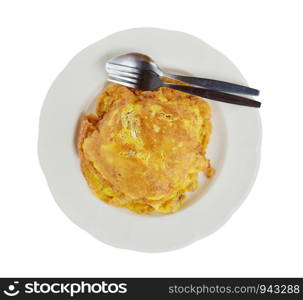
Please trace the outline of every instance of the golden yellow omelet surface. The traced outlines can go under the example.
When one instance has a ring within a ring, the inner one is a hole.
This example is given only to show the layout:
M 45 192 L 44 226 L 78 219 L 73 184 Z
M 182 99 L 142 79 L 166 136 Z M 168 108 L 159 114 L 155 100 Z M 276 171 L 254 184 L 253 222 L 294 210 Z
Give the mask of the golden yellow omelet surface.
M 81 122 L 78 146 L 81 160 L 82 171 L 91 189 L 97 197 L 110 204 L 127 208 L 135 212 L 148 214 L 155 211 L 165 213 L 175 212 L 181 207 L 185 200 L 185 192 L 197 189 L 197 175 L 202 170 L 208 178 L 214 173 L 209 161 L 205 156 L 205 151 L 208 144 L 211 131 L 211 113 L 209 105 L 200 98 L 178 91 L 167 88 L 161 88 L 155 91 L 143 91 L 132 89 L 116 84 L 109 84 L 97 99 L 96 115 L 86 115 Z

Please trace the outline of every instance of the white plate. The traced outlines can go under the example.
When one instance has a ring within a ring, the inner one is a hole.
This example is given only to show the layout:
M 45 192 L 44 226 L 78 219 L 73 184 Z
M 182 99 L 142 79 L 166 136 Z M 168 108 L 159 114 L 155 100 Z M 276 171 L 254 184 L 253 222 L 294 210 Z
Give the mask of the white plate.
M 206 77 L 243 84 L 247 84 L 240 72 L 226 57 L 199 39 L 184 33 L 152 28 L 137 28 L 116 33 L 90 46 L 75 56 L 54 82 L 47 95 L 40 116 L 39 141 L 39 153 L 40 163 L 52 193 L 59 206 L 72 221 L 101 241 L 117 247 L 149 252 L 166 251 L 183 247 L 210 234 L 222 226 L 243 201 L 254 183 L 260 161 L 261 123 L 259 113 L 257 109 L 209 101 L 213 110 L 213 132 L 207 154 L 216 169 L 215 176 L 190 195 L 186 206 L 175 214 L 160 216 L 147 216 L 137 215 L 126 210 L 107 205 L 93 196 L 80 170 L 75 144 L 78 122 L 80 115 L 94 108 L 94 101 L 106 82 L 105 62 L 114 56 L 129 52 L 142 52 L 152 57 L 163 68 L 190 73 L 197 76 Z

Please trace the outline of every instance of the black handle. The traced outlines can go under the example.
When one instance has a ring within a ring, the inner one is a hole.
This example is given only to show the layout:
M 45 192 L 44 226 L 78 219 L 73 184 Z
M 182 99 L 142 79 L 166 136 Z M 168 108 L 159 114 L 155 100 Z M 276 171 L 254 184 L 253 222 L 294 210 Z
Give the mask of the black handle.
M 163 85 L 180 91 L 181 91 L 198 96 L 222 102 L 239 105 L 253 107 L 259 108 L 261 105 L 261 103 L 257 101 L 239 96 L 211 90 L 200 88 L 188 86 L 178 85 L 166 83 Z

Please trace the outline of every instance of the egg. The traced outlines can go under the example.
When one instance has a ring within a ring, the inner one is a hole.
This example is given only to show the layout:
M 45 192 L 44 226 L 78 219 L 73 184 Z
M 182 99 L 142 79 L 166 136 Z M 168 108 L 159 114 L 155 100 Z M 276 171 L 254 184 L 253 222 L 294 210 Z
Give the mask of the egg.
M 149 214 L 156 212 L 165 214 L 175 212 L 180 209 L 186 200 L 186 192 L 195 190 L 198 186 L 198 173 L 203 171 L 206 177 L 210 177 L 215 172 L 206 156 L 206 149 L 208 145 L 212 128 L 211 123 L 211 109 L 207 102 L 198 97 L 165 87 L 152 91 L 142 91 L 115 84 L 109 84 L 97 99 L 96 114 L 85 115 L 81 121 L 78 143 L 82 172 L 90 188 L 96 197 L 114 206 L 123 207 L 140 214 Z

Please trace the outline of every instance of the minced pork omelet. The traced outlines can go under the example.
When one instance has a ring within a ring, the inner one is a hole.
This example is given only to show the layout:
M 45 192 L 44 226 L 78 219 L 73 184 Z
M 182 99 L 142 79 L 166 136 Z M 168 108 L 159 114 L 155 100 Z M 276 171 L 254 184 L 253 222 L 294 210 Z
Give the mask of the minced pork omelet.
M 102 200 L 110 204 L 120 207 L 125 207 L 134 212 L 141 214 L 149 214 L 153 212 L 170 213 L 174 212 L 181 208 L 185 200 L 187 191 L 194 191 L 198 185 L 197 175 L 202 170 L 207 177 L 211 177 L 214 171 L 205 155 L 211 132 L 211 111 L 209 105 L 199 97 L 168 88 L 163 87 L 153 91 L 142 91 L 115 84 L 109 84 L 98 98 L 95 115 L 90 114 L 83 117 L 81 121 L 78 145 L 82 171 L 93 193 Z

